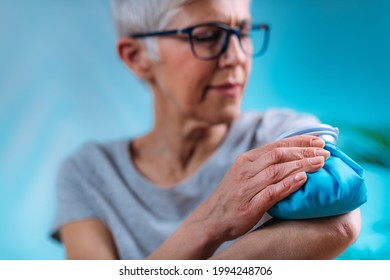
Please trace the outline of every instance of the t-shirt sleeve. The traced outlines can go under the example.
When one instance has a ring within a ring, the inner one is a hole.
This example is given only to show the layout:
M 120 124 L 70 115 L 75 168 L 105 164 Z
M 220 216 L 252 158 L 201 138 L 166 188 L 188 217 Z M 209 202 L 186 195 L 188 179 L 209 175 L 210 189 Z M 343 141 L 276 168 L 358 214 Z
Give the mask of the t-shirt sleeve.
M 258 143 L 264 144 L 268 144 L 275 141 L 278 137 L 278 136 L 287 131 L 292 129 L 314 125 L 321 123 L 318 118 L 310 114 L 298 112 L 290 109 L 270 109 L 265 111 L 263 115 L 263 119 L 261 124 L 258 128 L 256 132 L 256 138 Z
M 77 158 L 70 157 L 61 164 L 58 172 L 56 181 L 57 185 L 57 206 L 55 219 L 51 234 L 52 238 L 60 241 L 59 229 L 63 225 L 75 221 L 90 218 L 96 218 L 97 216 L 90 203 L 86 187 L 89 185 L 85 182 L 89 176 L 81 164 L 77 162 Z

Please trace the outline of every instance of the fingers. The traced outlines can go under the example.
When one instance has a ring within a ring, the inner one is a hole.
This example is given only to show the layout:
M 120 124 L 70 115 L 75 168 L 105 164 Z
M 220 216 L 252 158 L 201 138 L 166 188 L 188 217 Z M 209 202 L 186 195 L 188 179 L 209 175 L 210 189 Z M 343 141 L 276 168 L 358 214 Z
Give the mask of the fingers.
M 277 202 L 285 198 L 292 193 L 299 189 L 306 181 L 307 177 L 305 172 L 297 172 L 299 173 L 292 174 L 280 181 L 274 184 L 270 185 L 266 188 L 261 191 L 252 199 L 253 205 L 257 205 L 259 207 L 264 208 L 261 210 L 266 211 L 270 208 Z
M 325 142 L 320 138 L 315 136 L 309 135 L 303 135 L 299 136 L 296 136 L 284 139 L 282 139 L 282 140 L 272 143 L 278 147 L 313 147 L 322 148 L 325 146 Z
M 238 182 L 244 182 L 249 191 L 251 198 L 259 197 L 267 203 L 271 203 L 267 209 L 277 202 L 302 186 L 306 180 L 306 172 L 314 172 L 323 167 L 325 161 L 330 157 L 330 153 L 323 149 L 325 143 L 320 137 L 306 135 L 289 138 L 254 149 L 243 154 L 238 157 L 232 169 L 232 173 Z M 258 206 L 263 204 L 255 204 Z
M 286 162 L 293 161 L 306 158 L 312 158 L 316 157 L 321 156 L 326 160 L 330 157 L 330 152 L 326 150 L 319 148 L 294 148 L 288 147 L 286 148 L 277 148 L 270 151 L 266 153 L 253 162 L 257 169 L 260 171 L 273 164 L 281 163 Z
M 284 148 L 277 148 L 266 153 L 251 163 L 246 154 L 244 158 L 249 164 L 246 165 L 246 178 L 249 179 L 255 176 L 261 172 L 265 169 L 271 167 L 273 165 L 280 163 L 294 161 L 303 159 L 308 158 L 323 157 L 325 162 L 330 156 L 330 152 L 320 148 L 305 147 L 305 148 L 286 147 Z M 310 171 L 308 170 L 301 170 L 304 171 Z M 275 169 L 271 169 L 273 170 L 278 171 Z M 304 166 L 304 163 L 301 164 Z
M 302 135 L 284 139 L 267 145 L 259 147 L 255 149 L 251 150 L 246 153 L 248 158 L 253 162 L 266 153 L 278 148 L 299 147 L 305 147 L 322 148 L 325 146 L 325 142 L 320 138 L 315 136 L 307 135 Z
M 318 156 L 314 157 L 308 158 L 286 162 L 271 165 L 266 168 L 258 173 L 257 175 L 252 178 L 255 181 L 261 181 L 265 185 L 269 185 L 274 184 L 280 181 L 293 174 L 296 174 L 300 172 L 314 172 L 318 170 L 323 167 L 325 160 L 324 156 Z

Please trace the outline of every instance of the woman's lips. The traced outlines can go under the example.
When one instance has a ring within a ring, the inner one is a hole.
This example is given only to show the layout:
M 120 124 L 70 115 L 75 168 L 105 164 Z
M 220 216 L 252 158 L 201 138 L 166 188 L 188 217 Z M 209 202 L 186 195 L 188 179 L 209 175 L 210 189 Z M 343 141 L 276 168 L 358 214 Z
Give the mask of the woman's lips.
M 214 85 L 208 87 L 208 89 L 220 94 L 228 96 L 235 96 L 240 94 L 241 92 L 241 88 L 240 84 L 237 84 L 228 83 L 224 84 Z

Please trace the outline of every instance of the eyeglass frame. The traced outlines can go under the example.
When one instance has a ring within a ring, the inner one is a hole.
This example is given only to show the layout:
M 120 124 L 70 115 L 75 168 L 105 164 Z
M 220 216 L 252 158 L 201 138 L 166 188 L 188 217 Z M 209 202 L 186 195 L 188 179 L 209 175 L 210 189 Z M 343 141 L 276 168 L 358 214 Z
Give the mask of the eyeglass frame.
M 189 40 L 192 52 L 195 57 L 202 60 L 211 60 L 218 59 L 222 54 L 226 52 L 228 48 L 231 35 L 235 35 L 239 40 L 240 46 L 244 53 L 248 54 L 242 46 L 240 30 L 241 32 L 242 25 L 232 28 L 225 24 L 220 22 L 207 22 L 188 27 L 181 29 L 176 29 L 160 31 L 130 34 L 129 37 L 134 38 L 141 38 L 161 36 L 165 36 L 180 35 L 184 34 L 188 35 Z M 226 30 L 227 34 L 220 51 L 215 55 L 209 58 L 206 58 L 198 56 L 195 50 L 192 31 L 196 28 L 203 26 L 214 26 Z M 250 30 L 264 30 L 264 42 L 262 47 L 260 51 L 253 55 L 255 57 L 260 56 L 264 54 L 268 46 L 269 38 L 269 32 L 270 28 L 268 24 L 262 23 L 250 23 Z

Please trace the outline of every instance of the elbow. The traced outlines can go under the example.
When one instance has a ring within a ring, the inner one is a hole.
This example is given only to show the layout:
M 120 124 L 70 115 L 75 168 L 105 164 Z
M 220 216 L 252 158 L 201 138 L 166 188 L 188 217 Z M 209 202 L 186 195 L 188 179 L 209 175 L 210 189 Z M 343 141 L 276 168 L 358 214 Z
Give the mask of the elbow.
M 342 244 L 346 248 L 354 243 L 358 238 L 360 233 L 361 227 L 361 220 L 360 211 L 361 210 L 357 209 L 353 211 L 342 215 L 341 215 L 336 219 L 334 228 L 336 233 L 337 238 Z

